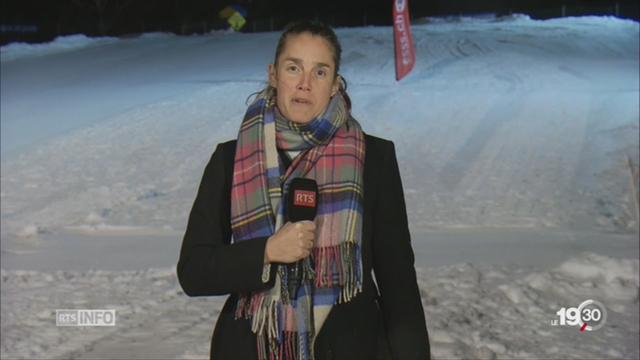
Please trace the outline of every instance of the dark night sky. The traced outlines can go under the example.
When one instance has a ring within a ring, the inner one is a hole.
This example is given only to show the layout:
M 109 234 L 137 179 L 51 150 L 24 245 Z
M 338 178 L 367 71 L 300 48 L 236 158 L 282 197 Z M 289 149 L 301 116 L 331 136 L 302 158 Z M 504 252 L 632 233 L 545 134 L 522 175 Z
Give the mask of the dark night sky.
M 53 1 L 31 0 L 0 0 L 1 7 L 0 24 L 0 42 L 4 44 L 15 41 L 37 42 L 48 41 L 60 35 L 75 34 L 121 36 L 145 32 L 160 31 L 182 34 L 200 33 L 225 27 L 224 22 L 216 16 L 222 8 L 233 3 L 240 4 L 248 10 L 247 23 L 243 31 L 267 31 L 280 29 L 290 20 L 305 17 L 317 18 L 336 26 L 391 25 L 391 0 L 360 0 L 354 1 L 334 0 L 316 1 L 270 0 L 217 1 L 185 0 L 59 0 Z M 566 1 L 548 0 L 539 1 L 519 0 L 463 0 L 449 1 L 441 0 L 421 1 L 409 1 L 412 17 L 490 13 L 502 15 L 514 12 L 527 14 L 535 18 L 561 17 L 563 4 L 566 16 L 593 15 L 615 15 L 638 20 L 639 6 L 636 0 L 570 0 Z

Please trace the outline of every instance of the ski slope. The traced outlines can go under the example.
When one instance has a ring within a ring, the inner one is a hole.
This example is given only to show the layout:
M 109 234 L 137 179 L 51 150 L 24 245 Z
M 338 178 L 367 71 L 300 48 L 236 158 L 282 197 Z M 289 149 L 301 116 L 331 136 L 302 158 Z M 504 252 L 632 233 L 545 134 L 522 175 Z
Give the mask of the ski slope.
M 628 160 L 638 165 L 639 97 L 639 23 L 601 16 L 537 21 L 517 15 L 504 18 L 465 18 L 433 19 L 413 27 L 418 59 L 415 70 L 400 83 L 395 83 L 391 27 L 337 29 L 343 47 L 342 74 L 348 80 L 354 115 L 367 133 L 395 141 L 404 187 L 420 286 L 434 358 L 638 358 L 638 224 Z M 0 356 L 30 358 L 207 358 L 210 334 L 225 297 L 190 299 L 182 293 L 174 273 L 184 227 L 204 168 L 216 144 L 236 137 L 248 96 L 265 85 L 267 65 L 272 59 L 279 33 L 240 34 L 216 32 L 204 35 L 183 37 L 169 34 L 148 34 L 132 39 L 67 37 L 42 45 L 13 44 L 1 48 L 1 228 L 2 292 Z M 591 297 L 605 304 L 610 316 L 601 330 L 581 334 L 576 327 L 551 327 L 560 307 L 575 307 Z M 55 328 L 55 308 L 115 308 L 119 324 L 113 328 Z

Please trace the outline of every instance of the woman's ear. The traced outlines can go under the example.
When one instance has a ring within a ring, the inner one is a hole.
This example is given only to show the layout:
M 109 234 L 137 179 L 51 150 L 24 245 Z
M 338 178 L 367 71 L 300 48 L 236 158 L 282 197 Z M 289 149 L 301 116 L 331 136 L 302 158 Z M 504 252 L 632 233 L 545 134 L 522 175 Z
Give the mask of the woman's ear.
M 269 64 L 268 69 L 268 73 L 270 87 L 277 88 L 277 76 L 276 69 L 274 64 Z
M 333 97 L 338 91 L 339 90 L 342 83 L 342 80 L 340 75 L 336 75 L 336 77 L 332 86 L 331 93 L 331 97 Z

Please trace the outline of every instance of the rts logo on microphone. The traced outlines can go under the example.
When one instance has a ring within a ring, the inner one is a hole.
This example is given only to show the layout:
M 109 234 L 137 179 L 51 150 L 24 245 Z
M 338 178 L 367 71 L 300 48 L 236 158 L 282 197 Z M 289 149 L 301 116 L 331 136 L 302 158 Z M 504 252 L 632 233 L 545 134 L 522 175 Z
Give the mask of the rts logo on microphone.
M 315 208 L 316 206 L 316 196 L 315 192 L 311 191 L 301 190 L 294 190 L 294 206 L 301 206 Z

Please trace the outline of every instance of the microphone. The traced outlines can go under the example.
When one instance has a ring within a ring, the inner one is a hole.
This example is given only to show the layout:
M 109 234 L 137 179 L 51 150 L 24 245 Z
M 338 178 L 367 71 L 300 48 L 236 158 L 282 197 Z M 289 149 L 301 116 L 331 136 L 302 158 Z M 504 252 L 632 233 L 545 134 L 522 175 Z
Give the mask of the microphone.
M 290 182 L 287 203 L 287 213 L 289 221 L 294 222 L 309 220 L 313 221 L 315 219 L 317 211 L 317 204 L 318 190 L 316 181 L 311 179 L 303 178 L 295 178 Z
M 318 188 L 315 180 L 304 178 L 295 178 L 290 182 L 286 202 L 286 214 L 289 222 L 296 222 L 306 220 L 312 221 L 316 218 L 317 210 Z M 294 300 L 303 279 L 303 259 L 288 267 L 288 288 L 291 301 Z

